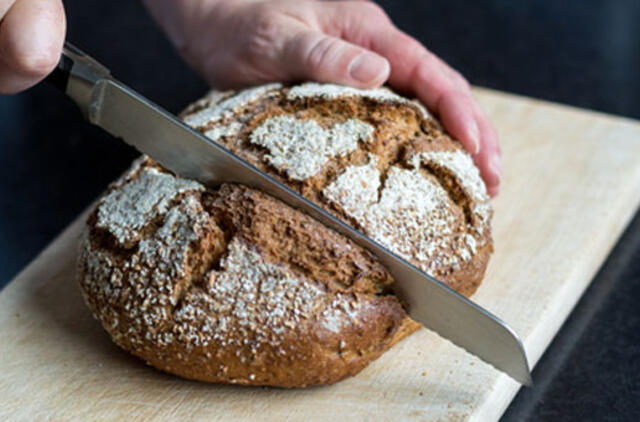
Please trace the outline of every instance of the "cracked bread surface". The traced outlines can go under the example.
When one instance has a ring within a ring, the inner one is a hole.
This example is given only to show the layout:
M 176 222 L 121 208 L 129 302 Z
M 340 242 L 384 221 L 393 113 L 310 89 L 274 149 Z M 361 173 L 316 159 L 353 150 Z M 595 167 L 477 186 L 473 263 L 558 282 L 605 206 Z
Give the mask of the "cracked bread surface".
M 298 387 L 331 383 L 355 374 L 397 342 L 419 328 L 392 293 L 393 279 L 371 254 L 303 214 L 256 190 L 231 183 L 212 188 L 173 175 L 145 157 L 135 162 L 131 170 L 111 186 L 91 214 L 80 247 L 78 276 L 86 303 L 117 344 L 157 368 L 186 378 L 222 383 Z M 387 89 L 361 90 L 334 85 L 309 83 L 288 87 L 273 83 L 237 92 L 214 92 L 189 107 L 182 115 L 184 121 L 463 294 L 470 295 L 481 282 L 492 248 L 490 233 L 491 207 L 477 169 L 458 143 L 450 138 L 419 103 L 401 97 Z

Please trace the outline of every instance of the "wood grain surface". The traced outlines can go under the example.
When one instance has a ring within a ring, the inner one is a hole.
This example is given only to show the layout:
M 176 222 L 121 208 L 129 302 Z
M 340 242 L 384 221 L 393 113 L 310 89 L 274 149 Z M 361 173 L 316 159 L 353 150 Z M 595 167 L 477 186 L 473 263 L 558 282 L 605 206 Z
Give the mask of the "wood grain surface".
M 332 386 L 298 390 L 220 386 L 182 380 L 153 370 L 115 347 L 84 305 L 74 279 L 75 251 L 84 216 L 80 217 L 0 293 L 0 420 L 282 420 L 423 420 L 428 421 L 497 420 L 519 388 L 514 381 L 427 330 L 421 330 L 392 349 L 357 376 Z M 476 94 L 501 133 L 504 161 L 504 179 L 501 195 L 495 201 L 494 233 L 496 250 L 484 282 L 472 299 L 508 322 L 523 338 L 531 364 L 537 361 L 625 228 L 640 203 L 640 124 L 636 122 L 476 88 Z

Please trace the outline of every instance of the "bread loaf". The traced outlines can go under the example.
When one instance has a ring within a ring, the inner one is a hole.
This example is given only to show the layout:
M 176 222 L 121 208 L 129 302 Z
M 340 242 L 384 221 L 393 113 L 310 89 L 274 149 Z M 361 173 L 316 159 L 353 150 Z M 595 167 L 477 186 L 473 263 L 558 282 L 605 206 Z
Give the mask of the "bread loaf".
M 183 377 L 212 382 L 295 387 L 332 383 L 359 372 L 388 348 L 420 327 L 407 316 L 393 290 L 393 279 L 369 252 L 266 194 L 239 185 L 227 184 L 212 188 L 176 176 L 144 157 L 125 175 L 111 186 L 90 215 L 80 248 L 78 274 L 85 301 L 117 344 L 155 367 Z M 182 116 L 184 121 L 463 294 L 471 295 L 482 279 L 492 248 L 490 229 L 491 210 L 485 187 L 469 155 L 420 104 L 402 97 L 385 88 L 364 90 L 325 84 L 307 83 L 295 86 L 265 85 L 237 92 L 213 92 L 187 109 Z

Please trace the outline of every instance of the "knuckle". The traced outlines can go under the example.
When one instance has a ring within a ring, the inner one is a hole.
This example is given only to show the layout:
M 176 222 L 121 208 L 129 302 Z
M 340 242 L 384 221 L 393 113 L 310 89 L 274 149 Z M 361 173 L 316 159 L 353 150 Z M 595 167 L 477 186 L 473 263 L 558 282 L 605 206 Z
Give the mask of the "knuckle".
M 346 1 L 338 4 L 341 20 L 348 22 L 357 27 L 363 25 L 374 25 L 372 26 L 384 25 L 390 23 L 390 19 L 382 7 L 373 2 L 363 1 Z
M 273 57 L 269 57 L 279 51 L 283 37 L 281 36 L 282 26 L 278 15 L 268 10 L 258 10 L 252 22 L 252 27 L 245 32 L 242 42 L 242 48 L 230 48 L 240 59 L 257 66 Z M 223 50 L 226 46 L 221 46 Z
M 470 97 L 471 89 L 469 82 L 457 71 L 450 67 L 428 50 L 423 48 L 415 51 L 419 59 L 413 73 L 414 77 L 420 80 L 431 80 L 431 94 L 434 99 L 440 99 L 447 95 L 461 95 L 465 97 Z
M 415 39 L 405 35 L 406 34 L 401 34 L 399 38 L 403 46 L 406 51 L 408 56 L 416 58 L 416 63 L 420 66 L 432 65 L 433 61 L 433 56 L 420 42 Z
M 459 84 L 465 91 L 470 91 L 471 87 L 469 81 L 463 76 L 458 72 L 456 70 L 455 74 Z
M 416 48 L 410 54 L 415 54 L 416 60 L 416 64 L 413 70 L 413 77 L 420 79 L 427 79 L 433 76 L 435 68 L 433 58 L 431 54 L 427 51 L 423 49 Z
M 273 42 L 276 38 L 280 31 L 281 25 L 279 21 L 279 15 L 271 10 L 264 8 L 262 8 L 258 10 L 257 9 L 255 18 L 253 22 L 253 37 L 258 40 L 263 40 L 267 42 Z
M 468 93 L 471 89 L 470 85 L 466 78 L 461 74 L 457 71 L 453 69 L 451 69 L 451 71 L 450 75 L 454 83 L 458 89 L 459 90 L 464 93 Z
M 305 61 L 308 69 L 312 71 L 323 68 L 333 51 L 334 53 L 339 47 L 339 42 L 336 38 L 330 37 L 322 37 L 314 43 L 308 51 Z
M 357 12 L 364 15 L 368 20 L 380 21 L 384 20 L 385 22 L 389 20 L 388 16 L 382 7 L 377 4 L 373 2 L 364 2 L 360 1 L 354 3 Z

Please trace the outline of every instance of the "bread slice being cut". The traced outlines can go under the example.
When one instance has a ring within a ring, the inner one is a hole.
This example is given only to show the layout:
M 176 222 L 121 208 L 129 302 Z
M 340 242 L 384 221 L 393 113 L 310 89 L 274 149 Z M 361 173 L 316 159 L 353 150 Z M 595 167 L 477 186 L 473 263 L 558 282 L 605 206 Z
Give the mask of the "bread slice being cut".
M 157 368 L 187 378 L 213 382 L 296 387 L 332 383 L 356 373 L 398 341 L 420 327 L 408 317 L 393 292 L 393 279 L 369 252 L 268 195 L 240 185 L 226 184 L 213 188 L 178 177 L 143 157 L 118 181 L 111 186 L 92 212 L 82 241 L 78 275 L 86 303 L 117 344 Z M 292 86 L 270 84 L 236 92 L 214 92 L 189 107 L 182 115 L 185 122 L 221 144 L 466 296 L 473 293 L 482 279 L 492 248 L 490 229 L 491 210 L 485 187 L 470 157 L 420 105 L 385 88 L 363 90 L 327 84 L 308 83 Z

